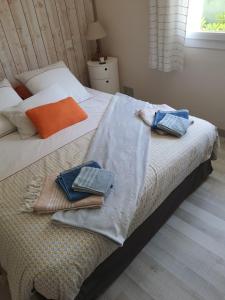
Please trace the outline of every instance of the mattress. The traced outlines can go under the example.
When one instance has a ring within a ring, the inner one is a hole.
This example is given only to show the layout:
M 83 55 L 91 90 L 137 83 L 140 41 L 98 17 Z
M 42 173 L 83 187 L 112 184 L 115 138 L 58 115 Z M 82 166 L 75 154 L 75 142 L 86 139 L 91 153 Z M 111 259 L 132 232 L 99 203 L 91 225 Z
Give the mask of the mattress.
M 83 282 L 95 269 L 103 261 L 119 247 L 111 241 L 98 234 L 72 228 L 59 227 L 52 224 L 48 215 L 43 216 L 26 213 L 21 213 L 21 205 L 26 187 L 32 177 L 48 175 L 81 163 L 86 153 L 101 118 L 110 101 L 111 95 L 91 90 L 93 97 L 80 105 L 87 111 L 89 116 L 88 120 L 66 129 L 47 140 L 40 140 L 37 136 L 25 141 L 20 140 L 16 132 L 0 140 L 0 156 L 1 160 L 0 175 L 1 180 L 0 185 L 0 264 L 7 273 L 12 300 L 25 300 L 29 299 L 31 292 L 35 290 L 48 299 L 73 300 L 78 293 Z M 215 148 L 217 136 L 216 128 L 211 124 L 203 120 L 193 117 L 194 123 L 183 138 L 179 139 L 168 136 L 159 136 L 153 133 L 151 144 L 151 159 L 144 184 L 144 192 L 138 204 L 137 209 L 129 230 L 129 235 L 138 227 L 189 174 L 203 162 L 209 159 Z

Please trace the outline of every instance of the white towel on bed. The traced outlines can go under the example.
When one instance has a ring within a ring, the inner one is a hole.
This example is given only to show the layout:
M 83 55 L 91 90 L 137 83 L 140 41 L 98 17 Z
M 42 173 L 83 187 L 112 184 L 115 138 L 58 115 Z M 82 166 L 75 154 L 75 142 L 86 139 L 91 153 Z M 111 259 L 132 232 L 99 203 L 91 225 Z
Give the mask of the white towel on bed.
M 52 220 L 56 223 L 60 223 L 96 232 L 101 234 L 111 239 L 122 246 L 127 237 L 129 227 L 137 207 L 138 200 L 142 195 L 145 179 L 147 167 L 149 163 L 149 148 L 151 137 L 151 130 L 136 115 L 136 111 L 144 108 L 150 104 L 135 99 L 122 94 L 116 94 L 113 99 L 96 133 L 87 155 L 86 160 L 93 160 L 97 162 L 104 168 L 115 174 L 115 181 L 112 190 L 101 209 L 89 211 L 85 209 L 78 212 L 71 211 L 65 212 L 58 212 L 54 214 Z

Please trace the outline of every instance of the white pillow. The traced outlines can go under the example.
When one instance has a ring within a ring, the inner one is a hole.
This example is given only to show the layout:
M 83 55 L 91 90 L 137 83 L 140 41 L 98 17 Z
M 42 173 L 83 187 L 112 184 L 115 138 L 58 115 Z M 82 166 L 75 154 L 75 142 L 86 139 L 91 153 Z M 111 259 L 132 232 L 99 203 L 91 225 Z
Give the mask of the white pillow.
M 34 94 L 48 87 L 53 84 L 58 84 L 64 88 L 64 90 L 68 92 L 69 96 L 72 96 L 77 102 L 81 102 L 91 97 L 85 88 L 76 78 L 62 61 L 55 64 L 37 70 L 25 72 L 16 76 L 17 79 L 21 82 Z
M 1 110 L 5 109 L 5 108 L 19 104 L 22 100 L 16 92 L 15 92 L 10 83 L 7 79 L 4 79 L 4 80 L 0 82 L 0 138 L 16 130 L 16 128 L 12 123 L 1 114 Z
M 21 138 L 26 139 L 36 134 L 37 130 L 36 129 L 25 113 L 27 110 L 43 105 L 56 102 L 63 99 L 67 98 L 69 95 L 64 89 L 59 86 L 55 84 L 48 88 L 36 94 L 15 106 L 4 109 L 2 113 L 8 120 L 16 126 Z

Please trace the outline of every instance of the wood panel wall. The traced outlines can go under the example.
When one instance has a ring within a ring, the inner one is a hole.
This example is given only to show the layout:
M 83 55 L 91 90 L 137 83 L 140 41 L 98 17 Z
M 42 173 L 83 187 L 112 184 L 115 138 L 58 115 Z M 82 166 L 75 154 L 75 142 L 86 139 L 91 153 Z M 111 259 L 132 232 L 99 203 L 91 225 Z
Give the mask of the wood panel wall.
M 32 70 L 41 67 L 63 60 L 74 74 L 85 84 L 87 84 L 87 71 L 86 62 L 91 54 L 91 45 L 85 40 L 85 34 L 88 23 L 94 20 L 94 13 L 92 0 L 0 0 L 0 80 L 6 77 L 14 84 L 16 83 L 14 75 L 28 70 Z

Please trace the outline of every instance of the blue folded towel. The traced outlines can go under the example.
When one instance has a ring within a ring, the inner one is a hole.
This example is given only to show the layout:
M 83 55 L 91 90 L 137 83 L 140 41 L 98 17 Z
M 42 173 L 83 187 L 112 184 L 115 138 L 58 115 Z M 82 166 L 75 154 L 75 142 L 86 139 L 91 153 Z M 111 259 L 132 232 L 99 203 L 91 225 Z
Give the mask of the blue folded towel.
M 86 166 L 88 166 L 92 168 L 96 168 L 100 169 L 101 168 L 99 164 L 98 163 L 93 161 L 90 161 L 85 163 L 68 170 L 61 172 L 59 176 L 56 178 L 56 182 L 65 193 L 69 201 L 77 201 L 88 197 L 94 194 L 91 193 L 74 191 L 72 188 L 72 185 L 75 179 L 79 174 L 82 168 Z
M 152 129 L 157 129 L 157 126 L 160 121 L 164 118 L 166 114 L 169 114 L 177 116 L 185 119 L 189 119 L 189 111 L 186 109 L 179 109 L 181 110 L 169 111 L 162 111 L 160 110 L 155 114 L 152 126 Z
M 114 179 L 114 174 L 111 172 L 107 170 L 103 169 L 98 169 L 90 167 L 83 167 L 80 172 L 78 176 L 76 178 L 72 186 L 73 190 L 78 191 L 83 191 L 92 193 L 97 195 L 106 196 L 109 194 L 111 186 L 113 185 Z
M 184 118 L 169 114 L 166 114 L 162 120 L 158 123 L 157 128 L 158 128 L 169 133 L 178 137 L 179 137 L 183 136 L 186 132 L 191 123 L 189 120 Z

